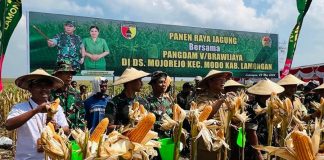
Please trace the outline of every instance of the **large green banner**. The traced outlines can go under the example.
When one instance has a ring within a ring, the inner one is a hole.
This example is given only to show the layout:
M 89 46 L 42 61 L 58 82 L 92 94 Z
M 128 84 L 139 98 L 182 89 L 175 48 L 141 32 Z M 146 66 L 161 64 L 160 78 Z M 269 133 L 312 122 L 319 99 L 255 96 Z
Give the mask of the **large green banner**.
M 0 0 L 0 50 L 0 92 L 1 92 L 3 88 L 2 79 L 2 67 L 7 48 L 10 38 L 20 19 L 22 15 L 22 5 L 21 0 Z
M 233 71 L 234 77 L 278 77 L 278 34 L 235 31 L 204 28 L 190 27 L 134 22 L 64 15 L 33 12 L 29 12 L 30 71 L 38 68 L 42 68 L 50 72 L 53 70 L 57 61 L 70 61 L 74 68 L 78 71 L 78 75 L 108 75 L 112 73 L 118 77 L 129 66 L 149 72 L 160 70 L 167 72 L 170 76 L 182 77 L 203 76 L 207 74 L 210 69 Z M 97 34 L 99 38 L 95 38 Z

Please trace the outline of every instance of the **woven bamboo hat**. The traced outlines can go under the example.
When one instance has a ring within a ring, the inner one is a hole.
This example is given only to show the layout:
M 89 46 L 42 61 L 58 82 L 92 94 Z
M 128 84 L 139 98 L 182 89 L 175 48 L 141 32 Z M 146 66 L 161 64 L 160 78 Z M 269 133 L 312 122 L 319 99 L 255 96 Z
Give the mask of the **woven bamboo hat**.
M 210 79 L 215 77 L 224 78 L 228 79 L 229 78 L 232 76 L 232 72 L 226 71 L 211 70 L 204 78 L 200 81 L 198 86 L 201 88 L 205 88 L 208 81 Z
M 231 79 L 227 81 L 226 81 L 224 85 L 224 87 L 244 87 L 244 85 L 237 82 Z
M 138 70 L 134 68 L 130 67 L 131 68 L 127 68 L 122 74 L 113 84 L 113 85 L 117 85 L 126 83 L 137 79 L 145 77 L 150 75 L 151 74 L 140 70 Z
M 257 84 L 256 84 L 247 89 L 248 92 L 252 94 L 259 95 L 271 95 L 273 92 L 278 94 L 284 91 L 284 88 L 281 86 L 275 83 L 268 79 L 267 79 L 259 81 Z
M 314 91 L 323 90 L 324 90 L 324 83 L 319 86 L 313 89 Z
M 304 84 L 305 82 L 303 81 L 291 74 L 290 74 L 286 76 L 282 79 L 277 82 L 277 84 L 282 85 L 280 86 L 287 85 L 293 85 Z
M 46 79 L 50 80 L 53 84 L 53 89 L 57 89 L 62 87 L 64 83 L 63 82 L 62 80 L 56 77 L 49 74 L 45 71 L 42 69 L 37 69 L 29 74 L 19 77 L 15 80 L 15 84 L 19 87 L 23 89 L 28 90 L 29 86 L 32 82 L 35 82 L 40 79 Z

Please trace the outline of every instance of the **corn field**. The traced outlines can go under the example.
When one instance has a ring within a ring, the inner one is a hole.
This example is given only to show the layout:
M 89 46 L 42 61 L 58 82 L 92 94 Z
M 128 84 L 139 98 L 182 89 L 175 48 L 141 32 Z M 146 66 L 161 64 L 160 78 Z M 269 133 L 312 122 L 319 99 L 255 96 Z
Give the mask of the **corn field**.
M 6 86 L 5 86 L 4 90 L 0 93 L 0 126 L 4 126 L 4 123 L 10 111 L 12 106 L 18 103 L 25 101 L 29 98 L 30 95 L 29 92 L 18 88 L 15 86 L 11 84 Z M 5 133 L 1 133 L 1 135 L 7 136 L 12 139 L 15 140 L 15 132 L 12 132 L 5 130 Z

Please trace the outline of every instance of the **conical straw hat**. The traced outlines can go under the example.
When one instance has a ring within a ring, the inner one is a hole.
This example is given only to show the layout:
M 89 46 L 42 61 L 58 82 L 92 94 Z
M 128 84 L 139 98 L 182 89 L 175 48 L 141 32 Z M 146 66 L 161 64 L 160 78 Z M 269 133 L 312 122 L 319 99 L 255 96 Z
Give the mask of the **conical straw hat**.
M 275 83 L 268 79 L 264 80 L 259 81 L 257 84 L 256 84 L 247 89 L 248 92 L 252 94 L 259 95 L 271 95 L 273 92 L 278 94 L 284 91 L 284 88 L 281 86 Z
M 117 85 L 126 83 L 137 79 L 145 77 L 150 75 L 151 74 L 140 70 L 138 70 L 134 68 L 130 67 L 131 68 L 127 68 L 122 74 L 113 84 L 113 85 Z
M 199 87 L 201 88 L 205 88 L 206 86 L 207 81 L 211 78 L 216 77 L 223 77 L 227 79 L 231 77 L 232 76 L 232 72 L 226 71 L 211 70 L 199 83 Z
M 319 86 L 313 89 L 313 90 L 317 91 L 320 90 L 324 90 L 324 83 Z
M 306 83 L 303 81 L 291 74 L 290 74 L 286 76 L 282 79 L 277 82 L 277 84 L 282 85 L 280 86 L 287 85 L 296 85 Z
M 15 80 L 15 84 L 19 87 L 23 89 L 28 90 L 30 83 L 34 81 L 35 80 L 42 78 L 48 79 L 53 82 L 53 89 L 57 89 L 62 87 L 64 83 L 63 82 L 62 80 L 58 78 L 47 73 L 47 72 L 40 68 L 34 71 L 29 74 L 19 77 Z
M 244 85 L 237 82 L 231 79 L 227 81 L 226 81 L 224 85 L 224 87 L 244 87 Z

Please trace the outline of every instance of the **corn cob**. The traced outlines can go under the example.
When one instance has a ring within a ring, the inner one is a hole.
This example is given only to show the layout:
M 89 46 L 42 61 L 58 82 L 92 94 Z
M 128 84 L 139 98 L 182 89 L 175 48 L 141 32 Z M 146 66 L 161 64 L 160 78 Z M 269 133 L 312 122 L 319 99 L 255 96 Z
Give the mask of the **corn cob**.
M 175 121 L 179 121 L 179 117 L 181 110 L 180 106 L 178 104 L 174 104 L 173 109 L 173 120 Z
M 55 128 L 53 124 L 50 122 L 46 125 L 50 128 L 50 129 L 53 135 L 53 137 L 56 141 L 60 142 L 63 141 L 61 136 L 55 132 Z
M 212 111 L 212 106 L 211 105 L 207 105 L 207 107 L 206 105 L 201 113 L 200 112 L 199 118 L 199 122 L 201 122 L 208 119 L 209 116 Z
M 236 102 L 235 100 L 235 105 L 234 112 L 235 114 L 237 110 L 238 111 L 240 108 L 242 104 L 242 100 L 241 97 L 237 97 Z
M 105 132 L 107 128 L 109 123 L 109 119 L 107 118 L 103 118 L 105 119 L 102 119 L 98 125 L 97 125 L 95 129 L 91 135 L 89 140 L 94 142 L 99 143 L 101 135 Z
M 137 102 L 134 102 L 132 106 L 132 110 L 137 110 L 138 109 L 140 105 L 139 102 L 135 101 Z
M 58 97 L 56 100 L 51 103 L 50 107 L 47 112 L 47 119 L 50 120 L 53 118 L 58 109 L 58 107 L 60 103 L 60 99 Z
M 286 110 L 286 111 L 288 114 L 291 113 L 291 112 L 293 105 L 290 99 L 288 98 L 287 97 L 284 101 L 284 106 Z
M 51 129 L 52 133 L 55 133 L 55 129 L 53 124 L 50 122 L 46 125 Z
M 131 159 L 133 155 L 132 154 L 129 150 L 128 152 L 122 155 L 121 157 L 126 160 L 129 159 Z
M 190 110 L 194 110 L 198 108 L 197 103 L 196 104 L 193 100 L 190 104 L 191 108 L 190 106 Z
M 224 135 L 224 131 L 225 130 L 221 129 L 217 132 L 217 136 L 221 138 L 221 139 L 225 139 Z
M 145 108 L 141 103 L 139 106 L 139 109 L 141 114 L 145 114 L 147 112 Z
M 156 119 L 154 114 L 152 113 L 148 113 L 146 116 L 141 119 L 135 128 L 126 134 L 126 135 L 130 140 L 130 141 L 134 142 L 141 143 L 142 141 L 153 126 L 155 122 Z
M 53 137 L 56 141 L 61 142 L 63 142 L 63 140 L 61 136 L 59 134 L 55 133 L 54 133 Z
M 309 137 L 303 133 L 299 131 L 294 131 L 291 135 L 292 140 L 293 138 L 293 143 L 296 153 L 298 160 L 315 160 L 315 155 L 313 153 L 312 145 L 310 137 Z
M 60 99 L 58 98 L 56 99 L 55 100 L 52 104 L 51 102 L 51 109 L 56 110 L 58 107 L 60 103 Z

